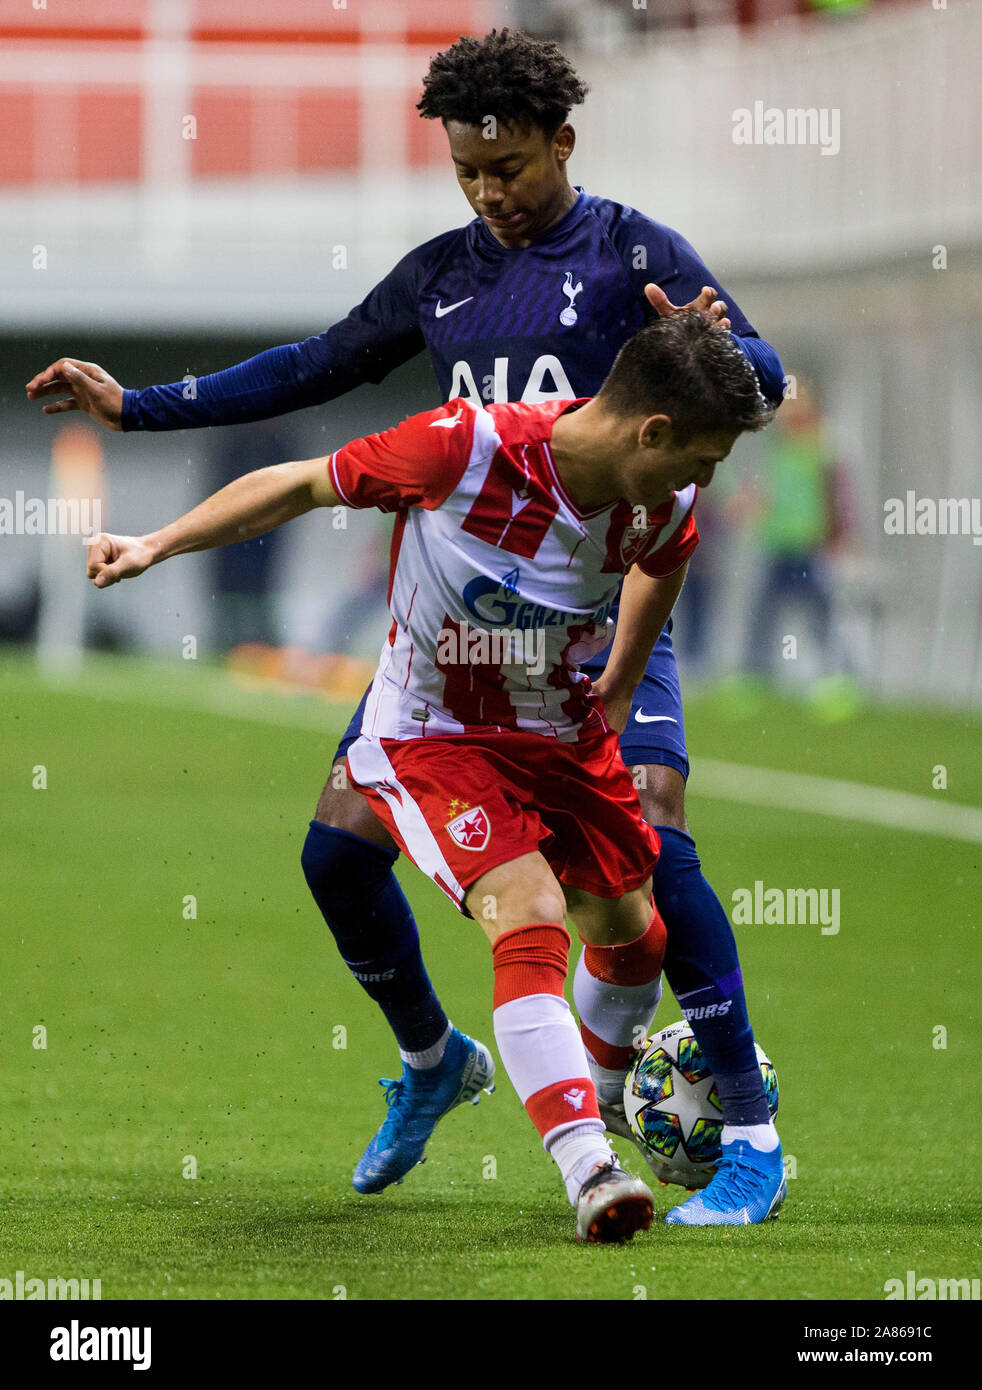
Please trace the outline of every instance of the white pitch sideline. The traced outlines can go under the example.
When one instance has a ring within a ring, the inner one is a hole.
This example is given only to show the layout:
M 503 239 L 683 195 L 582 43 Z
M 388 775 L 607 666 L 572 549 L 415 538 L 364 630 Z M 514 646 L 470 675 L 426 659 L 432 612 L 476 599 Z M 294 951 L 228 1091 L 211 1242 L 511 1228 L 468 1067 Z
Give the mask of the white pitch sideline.
M 982 844 L 982 809 L 942 800 L 946 793 L 938 793 L 938 799 L 844 780 L 695 757 L 689 784 L 691 792 L 697 796 L 860 822 Z
M 967 842 L 982 843 L 982 808 L 945 801 L 925 796 L 850 781 L 697 757 L 693 761 L 690 788 L 693 796 L 854 821 Z M 96 699 L 174 709 L 193 708 L 219 716 L 278 726 L 322 732 L 329 704 L 353 707 L 354 701 L 305 700 L 297 705 L 285 700 L 274 709 L 269 696 L 261 697 L 252 691 L 230 691 L 224 674 L 202 682 L 197 691 L 138 688 L 113 689 L 111 681 L 96 682 L 91 674 L 47 682 L 50 688 L 62 688 L 74 695 L 86 695 Z M 12 672 L 0 688 L 13 695 L 21 684 Z

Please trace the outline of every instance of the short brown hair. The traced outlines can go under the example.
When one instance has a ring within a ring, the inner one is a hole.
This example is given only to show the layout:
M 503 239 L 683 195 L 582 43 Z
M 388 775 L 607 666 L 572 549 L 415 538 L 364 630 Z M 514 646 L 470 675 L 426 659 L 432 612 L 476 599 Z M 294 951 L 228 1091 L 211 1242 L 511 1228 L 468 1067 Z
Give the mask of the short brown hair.
M 712 323 L 696 310 L 682 310 L 644 326 L 623 345 L 598 394 L 598 399 L 617 414 L 643 415 L 664 414 L 671 418 L 674 435 L 683 442 L 698 434 L 756 432 L 771 421 L 775 408 L 762 396 L 754 369 L 729 332 Z

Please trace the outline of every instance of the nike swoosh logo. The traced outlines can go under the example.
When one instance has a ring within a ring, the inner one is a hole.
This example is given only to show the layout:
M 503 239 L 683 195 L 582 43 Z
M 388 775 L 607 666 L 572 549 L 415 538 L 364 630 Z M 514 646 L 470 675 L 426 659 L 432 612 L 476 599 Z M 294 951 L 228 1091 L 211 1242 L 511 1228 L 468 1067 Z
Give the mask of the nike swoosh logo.
M 635 720 L 640 723 L 653 722 L 671 722 L 675 723 L 679 722 L 675 718 L 667 716 L 650 716 L 644 715 L 640 709 L 635 712 Z
M 441 318 L 464 304 L 472 300 L 475 296 L 470 296 L 446 307 L 442 305 L 439 299 L 434 311 L 436 318 Z

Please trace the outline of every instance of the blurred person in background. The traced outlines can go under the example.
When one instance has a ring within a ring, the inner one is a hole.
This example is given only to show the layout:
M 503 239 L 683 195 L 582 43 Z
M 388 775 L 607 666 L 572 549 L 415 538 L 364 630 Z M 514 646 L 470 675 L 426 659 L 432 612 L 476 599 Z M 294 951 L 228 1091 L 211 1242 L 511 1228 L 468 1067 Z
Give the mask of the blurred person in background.
M 807 617 L 812 644 L 810 665 L 820 675 L 828 674 L 834 659 L 832 623 L 833 605 L 829 558 L 842 544 L 847 532 L 847 505 L 844 480 L 826 439 L 813 388 L 801 376 L 796 378 L 796 393 L 787 397 L 768 438 L 762 444 L 757 480 L 740 506 L 755 530 L 762 568 L 758 591 L 752 605 L 745 666 L 749 672 L 764 677 L 774 676 L 782 657 L 782 641 L 790 609 Z
M 711 635 L 716 596 L 723 577 L 723 562 L 727 524 L 725 508 L 718 497 L 709 491 L 700 495 L 699 530 L 703 543 L 694 553 L 687 569 L 685 583 L 670 622 L 676 653 L 687 677 L 697 678 L 709 674 L 712 666 Z
M 361 545 L 353 566 L 358 580 L 357 586 L 338 601 L 327 621 L 322 645 L 327 653 L 341 655 L 357 654 L 362 635 L 367 630 L 372 633 L 377 625 L 379 609 L 387 603 L 389 573 L 388 558 L 377 537 L 373 535 Z
M 213 559 L 217 616 L 215 638 L 218 649 L 228 651 L 244 643 L 276 643 L 276 624 L 273 610 L 275 557 L 283 541 L 275 531 L 267 535 L 237 543 L 215 552 Z M 211 478 L 216 490 L 245 473 L 270 465 L 293 452 L 293 436 L 280 422 L 260 421 L 249 427 L 235 427 L 217 436 L 211 463 Z

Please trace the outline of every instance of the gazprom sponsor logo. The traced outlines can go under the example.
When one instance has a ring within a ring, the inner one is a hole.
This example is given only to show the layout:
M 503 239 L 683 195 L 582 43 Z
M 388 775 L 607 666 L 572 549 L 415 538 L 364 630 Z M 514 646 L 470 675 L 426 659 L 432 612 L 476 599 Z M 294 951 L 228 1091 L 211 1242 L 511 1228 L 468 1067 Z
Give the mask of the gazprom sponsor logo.
M 479 623 L 485 626 L 518 629 L 566 627 L 572 624 L 606 624 L 611 606 L 609 601 L 590 613 L 562 611 L 529 601 L 499 581 L 485 576 L 477 576 L 464 587 L 462 596 L 467 609 Z

